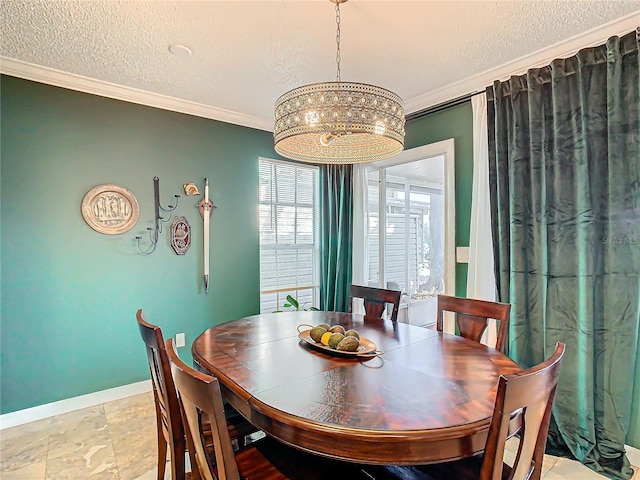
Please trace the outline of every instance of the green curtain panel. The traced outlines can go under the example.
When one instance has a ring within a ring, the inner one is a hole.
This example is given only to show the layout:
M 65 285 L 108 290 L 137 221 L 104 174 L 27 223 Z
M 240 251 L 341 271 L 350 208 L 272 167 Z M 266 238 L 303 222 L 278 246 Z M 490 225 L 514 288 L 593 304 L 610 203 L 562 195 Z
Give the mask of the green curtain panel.
M 629 479 L 633 475 L 624 451 L 625 437 L 631 426 L 632 399 L 638 358 L 638 340 L 640 316 L 640 90 L 638 40 L 636 33 L 610 38 L 605 45 L 582 50 L 574 57 L 552 61 L 551 65 L 488 87 L 488 106 L 490 181 L 496 271 L 500 300 L 512 303 L 509 355 L 526 368 L 542 361 L 552 352 L 557 340 L 567 343 L 567 349 L 553 410 L 554 420 L 548 442 L 549 451 L 573 456 L 591 468 L 611 478 Z
M 320 254 L 321 258 L 320 275 L 320 300 L 321 310 L 347 312 L 349 305 L 349 290 L 352 279 L 353 198 L 352 179 L 353 165 L 322 165 L 320 169 Z

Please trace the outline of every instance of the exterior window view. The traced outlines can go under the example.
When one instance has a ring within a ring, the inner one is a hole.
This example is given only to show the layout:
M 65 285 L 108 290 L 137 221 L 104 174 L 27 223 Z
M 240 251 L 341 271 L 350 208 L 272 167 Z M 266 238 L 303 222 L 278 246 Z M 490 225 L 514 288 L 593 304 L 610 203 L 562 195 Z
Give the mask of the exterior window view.
M 369 285 L 402 292 L 398 320 L 408 323 L 424 324 L 424 318 L 435 318 L 437 295 L 445 292 L 445 225 L 444 156 L 437 156 L 385 168 L 370 169 L 368 173 L 368 265 Z M 384 223 L 381 229 L 381 217 Z

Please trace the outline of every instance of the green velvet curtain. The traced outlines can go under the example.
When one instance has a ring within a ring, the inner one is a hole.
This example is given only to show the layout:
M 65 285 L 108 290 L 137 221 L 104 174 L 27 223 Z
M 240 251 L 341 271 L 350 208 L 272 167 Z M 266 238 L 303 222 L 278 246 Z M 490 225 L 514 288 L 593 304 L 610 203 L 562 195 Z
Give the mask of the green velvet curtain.
M 322 165 L 320 169 L 320 219 L 321 223 L 320 232 L 320 300 L 321 310 L 347 312 L 349 305 L 349 290 L 352 279 L 353 195 L 352 179 L 353 165 Z
M 637 365 L 640 312 L 640 89 L 638 39 L 635 33 L 609 39 L 605 45 L 582 50 L 574 57 L 552 61 L 551 65 L 488 87 L 488 106 L 490 181 L 496 271 L 500 300 L 512 303 L 509 355 L 526 368 L 540 362 L 550 355 L 557 341 L 566 342 L 567 348 L 553 411 L 554 419 L 548 442 L 549 451 L 573 456 L 591 468 L 615 479 L 630 479 L 632 473 L 624 452 L 625 436 L 630 427 L 634 386 L 634 371 Z

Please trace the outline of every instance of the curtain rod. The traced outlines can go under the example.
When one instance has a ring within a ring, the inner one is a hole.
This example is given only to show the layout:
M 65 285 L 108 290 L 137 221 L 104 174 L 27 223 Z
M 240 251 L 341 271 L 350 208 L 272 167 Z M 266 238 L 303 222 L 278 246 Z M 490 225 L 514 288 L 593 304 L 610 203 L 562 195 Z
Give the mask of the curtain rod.
M 475 96 L 481 94 L 485 92 L 484 90 L 476 92 L 467 94 L 441 103 L 406 115 L 405 118 L 406 121 L 412 120 L 456 106 L 457 106 L 466 102 Z

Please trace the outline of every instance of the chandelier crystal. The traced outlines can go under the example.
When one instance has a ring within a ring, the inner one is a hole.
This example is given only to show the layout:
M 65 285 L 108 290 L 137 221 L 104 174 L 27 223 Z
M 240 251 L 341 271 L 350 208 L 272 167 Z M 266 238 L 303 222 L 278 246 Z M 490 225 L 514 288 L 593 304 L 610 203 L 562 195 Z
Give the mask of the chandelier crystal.
M 344 164 L 370 162 L 385 159 L 400 153 L 404 146 L 404 105 L 402 99 L 391 91 L 369 84 L 340 81 L 340 5 L 348 0 L 329 0 L 336 5 L 337 78 L 335 82 L 325 82 L 306 85 L 294 89 L 281 96 L 275 103 L 274 146 L 277 153 L 287 158 L 311 163 Z

